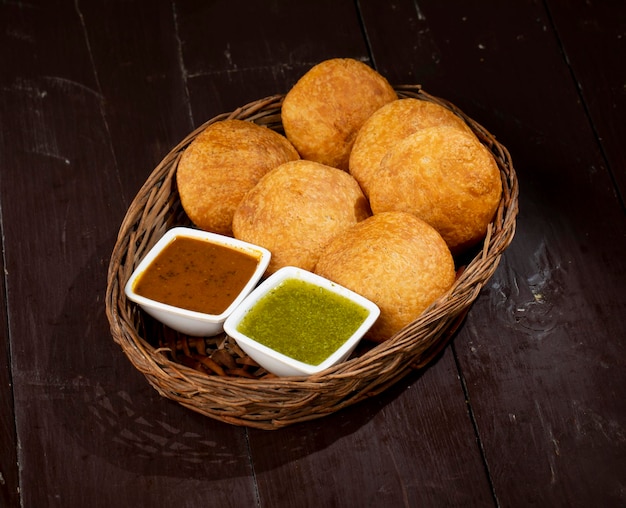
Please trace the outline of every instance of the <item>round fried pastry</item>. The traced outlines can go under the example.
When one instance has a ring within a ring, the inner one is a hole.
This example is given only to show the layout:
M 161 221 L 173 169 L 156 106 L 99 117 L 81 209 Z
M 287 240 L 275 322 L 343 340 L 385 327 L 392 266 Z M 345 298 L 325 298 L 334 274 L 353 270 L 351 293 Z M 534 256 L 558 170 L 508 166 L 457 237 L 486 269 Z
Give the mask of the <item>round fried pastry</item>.
M 266 174 L 253 189 L 248 192 L 235 211 L 233 219 L 233 231 L 236 238 L 266 247 L 273 254 L 267 272 L 272 273 L 284 266 L 296 266 L 310 271 L 314 268 L 321 250 L 334 236 L 371 215 L 368 203 L 354 178 L 344 171 L 307 160 L 299 160 L 285 163 Z
M 385 341 L 414 320 L 432 303 L 449 289 L 455 280 L 455 271 L 453 258 L 445 242 L 434 228 L 412 214 L 401 212 L 387 212 L 372 216 L 339 235 L 323 249 L 314 272 L 366 297 L 378 305 L 381 311 L 380 316 L 365 338 L 376 342 Z
M 499 169 L 491 152 L 474 136 L 454 127 L 440 126 L 420 130 L 396 144 L 383 158 L 379 171 L 373 176 L 369 199 L 374 214 L 389 211 L 403 211 L 412 213 L 429 223 L 440 233 L 454 255 L 459 254 L 482 239 L 499 205 L 502 191 L 502 183 Z
M 282 107 L 282 120 L 286 136 L 293 144 L 303 158 L 347 171 L 350 152 L 358 131 L 368 117 L 375 111 L 384 105 L 397 99 L 397 94 L 385 78 L 366 64 L 350 58 L 337 58 L 324 61 L 311 68 L 286 94 Z
M 234 210 L 247 191 L 253 187 L 265 173 L 285 162 L 299 159 L 299 154 L 286 137 L 270 129 L 248 121 L 236 120 L 225 120 L 211 124 L 194 139 L 186 149 L 181 157 L 177 170 L 176 180 L 183 209 L 196 226 L 205 230 L 228 235 L 232 234 L 231 226 Z
M 398 142 L 421 129 L 443 125 L 459 128 L 471 134 L 471 130 L 463 120 L 448 109 L 436 103 L 413 98 L 402 98 L 385 105 L 372 114 L 365 122 L 358 133 L 349 158 L 349 171 L 360 184 L 366 196 L 369 196 L 372 177 L 379 169 L 380 163 L 386 153 Z

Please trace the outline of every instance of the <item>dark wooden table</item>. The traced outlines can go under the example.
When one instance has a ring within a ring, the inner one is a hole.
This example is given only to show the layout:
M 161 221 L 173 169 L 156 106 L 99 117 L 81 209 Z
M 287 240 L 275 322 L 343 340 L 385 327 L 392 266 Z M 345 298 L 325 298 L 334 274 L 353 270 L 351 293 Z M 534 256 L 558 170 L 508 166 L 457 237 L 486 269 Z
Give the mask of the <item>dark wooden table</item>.
M 626 189 L 626 3 L 615 1 L 552 0 L 536 1 L 341 0 L 91 1 L 0 1 L 0 201 L 3 263 L 0 356 L 0 505 L 4 507 L 213 507 L 578 506 L 626 507 L 626 226 L 624 200 Z M 232 426 L 202 416 L 158 395 L 111 339 L 103 302 L 108 261 L 120 223 L 138 188 L 165 154 L 200 122 L 259 98 L 284 92 L 315 63 L 336 56 L 353 57 L 373 66 L 394 84 L 419 83 L 431 94 L 446 98 L 489 129 L 512 153 L 521 191 L 517 235 L 453 341 L 437 361 L 377 397 L 325 418 L 273 432 Z

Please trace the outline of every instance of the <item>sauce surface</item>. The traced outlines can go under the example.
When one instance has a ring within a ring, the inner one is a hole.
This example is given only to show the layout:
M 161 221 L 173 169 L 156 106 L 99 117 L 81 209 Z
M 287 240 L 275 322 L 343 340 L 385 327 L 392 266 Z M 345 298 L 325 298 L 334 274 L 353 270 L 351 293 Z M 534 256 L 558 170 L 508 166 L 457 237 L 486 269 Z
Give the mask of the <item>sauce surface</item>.
M 368 316 L 368 310 L 342 296 L 308 282 L 296 279 L 287 279 L 260 299 L 248 312 L 237 327 L 238 331 L 259 342 L 289 357 L 311 365 L 318 365 L 339 348 L 359 327 Z
M 133 289 L 137 294 L 156 301 L 189 310 L 210 314 L 220 314 L 226 310 L 243 289 L 257 267 L 259 259 L 253 255 L 240 250 L 201 239 L 188 237 L 177 237 L 164 248 L 135 282 Z

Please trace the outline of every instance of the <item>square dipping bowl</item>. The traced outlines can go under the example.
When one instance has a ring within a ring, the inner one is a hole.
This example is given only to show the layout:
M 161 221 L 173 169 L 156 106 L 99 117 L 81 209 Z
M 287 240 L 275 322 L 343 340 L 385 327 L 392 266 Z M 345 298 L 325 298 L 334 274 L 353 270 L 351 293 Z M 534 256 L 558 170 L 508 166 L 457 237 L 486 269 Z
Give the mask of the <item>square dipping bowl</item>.
M 270 252 L 265 248 L 222 235 L 186 227 L 176 227 L 169 230 L 153 247 L 137 266 L 124 288 L 127 298 L 136 303 L 148 314 L 173 329 L 191 336 L 212 336 L 223 332 L 224 321 L 255 287 L 267 269 L 271 256 Z M 141 286 L 148 283 L 152 279 L 151 286 Z
M 327 279 L 305 270 L 291 266 L 279 269 L 251 292 L 226 320 L 224 329 L 250 357 L 269 372 L 279 376 L 296 376 L 316 374 L 347 359 L 365 334 L 379 317 L 380 311 L 377 305 L 360 295 Z

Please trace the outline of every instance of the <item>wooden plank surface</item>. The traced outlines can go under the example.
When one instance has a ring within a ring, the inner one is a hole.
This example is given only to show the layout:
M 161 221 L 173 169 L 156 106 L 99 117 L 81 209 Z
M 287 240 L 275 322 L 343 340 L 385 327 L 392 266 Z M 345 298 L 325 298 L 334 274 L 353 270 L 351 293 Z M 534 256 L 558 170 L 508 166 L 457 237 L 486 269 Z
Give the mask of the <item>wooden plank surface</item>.
M 168 506 L 181 499 L 191 507 L 200 500 L 227 505 L 234 489 L 240 502 L 250 506 L 255 500 L 244 430 L 210 421 L 158 396 L 112 342 L 104 313 L 104 294 L 108 258 L 128 201 L 167 148 L 149 152 L 161 143 L 168 148 L 183 131 L 167 138 L 158 131 L 173 117 L 164 107 L 172 91 L 169 83 L 159 89 L 157 80 L 145 82 L 153 73 L 140 53 L 153 54 L 158 63 L 164 54 L 144 47 L 155 37 L 136 38 L 142 27 L 158 35 L 160 26 L 149 19 L 142 25 L 144 4 L 125 31 L 114 31 L 128 12 L 76 10 L 73 4 L 54 5 L 45 2 L 19 9 L 23 24 L 12 28 L 27 44 L 3 88 L 7 101 L 2 118 L 17 128 L 6 132 L 7 159 L 3 166 L 2 206 L 7 267 L 9 308 L 22 308 L 10 321 L 15 338 L 11 349 L 19 447 L 21 501 L 24 506 Z M 120 78 L 120 66 L 133 61 L 140 62 L 135 70 Z M 143 110 L 148 86 L 152 95 L 148 106 Z M 113 34 L 126 38 L 112 44 Z M 100 64 L 100 49 L 105 53 L 104 63 Z M 187 109 L 181 115 L 189 122 Z M 115 100 L 122 89 L 123 99 Z
M 262 506 L 473 506 L 492 506 L 493 499 L 488 476 L 483 464 L 452 354 L 449 349 L 436 364 L 422 375 L 411 376 L 380 397 L 310 424 L 302 424 L 281 430 L 279 439 L 267 432 L 251 431 L 250 440 Z
M 0 326 L 2 330 L 2 338 L 0 342 L 0 449 L 3 453 L 0 453 L 0 506 L 17 506 L 19 501 L 18 479 L 17 439 L 15 425 L 11 370 L 7 316 L 6 310 L 0 316 Z M 7 308 L 5 298 L 6 290 L 4 277 L 1 284 L 2 292 L 1 302 L 4 310 Z
M 3 339 L 0 348 L 0 505 L 5 506 L 382 506 L 619 506 L 626 505 L 625 325 L 617 316 L 625 314 L 626 224 L 624 213 L 623 80 L 624 8 L 591 2 L 534 2 L 338 1 L 88 2 L 1 2 L 0 8 L 0 91 L 0 202 L 5 270 Z M 284 92 L 314 63 L 333 56 L 349 56 L 372 64 L 394 83 L 421 83 L 428 92 L 449 99 L 496 135 L 511 151 L 522 189 L 517 236 L 450 347 L 425 371 L 413 374 L 381 396 L 322 419 L 271 432 L 231 426 L 203 417 L 159 396 L 110 339 L 103 300 L 107 262 L 123 213 L 152 168 L 183 136 L 206 119 L 261 97 Z
M 618 405 L 626 386 L 623 366 L 624 324 L 609 317 L 624 313 L 624 298 L 619 296 L 625 280 L 623 211 L 615 195 L 610 176 L 559 44 L 550 44 L 549 18 L 539 5 L 530 10 L 526 4 L 489 7 L 498 24 L 490 23 L 479 6 L 465 9 L 463 17 L 452 17 L 437 3 L 419 2 L 422 20 L 432 32 L 445 25 L 455 36 L 437 55 L 446 71 L 425 77 L 428 88 L 445 89 L 452 83 L 464 83 L 457 91 L 460 104 L 496 132 L 511 150 L 522 186 L 521 211 L 517 237 L 495 277 L 473 309 L 454 346 L 462 371 L 497 501 L 506 506 L 521 504 L 583 506 L 588 504 L 617 505 L 623 499 L 622 478 L 612 474 L 623 460 L 623 405 Z M 587 433 L 587 429 L 594 424 L 606 429 L 606 440 Z M 503 72 L 500 54 L 514 63 L 514 69 Z M 498 334 L 489 331 L 496 322 L 502 326 Z M 546 105 L 559 114 L 546 116 Z M 514 90 L 515 102 L 504 96 Z M 589 369 L 579 370 L 584 358 Z M 612 259 L 608 265 L 598 259 Z M 471 73 L 477 65 L 481 73 Z
M 626 232 L 623 212 L 602 154 L 577 86 L 586 90 L 601 82 L 606 90 L 616 90 L 624 66 L 614 74 L 610 66 L 582 70 L 580 74 L 569 68 L 558 35 L 550 30 L 551 18 L 541 4 L 513 3 L 494 5 L 459 3 L 420 2 L 414 31 L 395 34 L 394 47 L 410 48 L 416 32 L 456 34 L 448 39 L 431 41 L 435 71 L 423 65 L 424 88 L 456 97 L 457 104 L 492 129 L 511 151 L 522 189 L 517 237 L 498 271 L 474 307 L 454 344 L 497 502 L 502 505 L 577 506 L 593 505 L 616 506 L 623 502 L 623 475 L 613 474 L 624 464 L 623 420 L 626 391 L 626 372 L 624 368 L 624 323 L 613 317 L 624 314 Z M 607 15 L 606 7 L 593 10 L 589 4 L 568 12 L 568 20 L 578 19 L 577 26 Z M 602 24 L 602 40 L 619 39 L 624 30 L 613 22 Z M 388 23 L 391 18 L 380 12 L 380 3 L 363 4 L 374 11 L 368 18 L 379 25 Z M 383 40 L 373 46 L 374 59 L 383 67 L 388 57 Z M 602 108 L 601 98 L 596 112 L 603 120 L 600 127 L 620 130 Z M 573 52 L 589 64 L 589 52 L 575 42 Z M 624 150 L 611 145 L 606 150 L 618 157 Z M 600 440 L 589 428 L 602 428 L 605 435 Z M 388 34 L 392 30 L 377 26 L 372 32 Z
M 626 67 L 623 62 L 626 51 L 626 2 L 552 1 L 548 3 L 549 13 L 571 71 L 596 135 L 600 142 L 604 157 L 618 188 L 623 206 L 626 193 L 626 155 L 623 148 L 624 130 L 624 117 L 626 113 Z
M 220 113 L 233 110 L 247 103 L 279 93 L 284 93 L 310 67 L 323 59 L 339 55 L 367 60 L 367 46 L 363 38 L 354 2 L 349 0 L 322 0 L 315 2 L 251 2 L 244 0 L 231 0 L 230 2 L 218 1 L 201 7 L 196 3 L 177 3 L 175 12 L 188 91 L 196 125 Z

